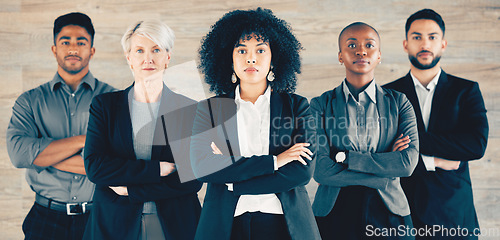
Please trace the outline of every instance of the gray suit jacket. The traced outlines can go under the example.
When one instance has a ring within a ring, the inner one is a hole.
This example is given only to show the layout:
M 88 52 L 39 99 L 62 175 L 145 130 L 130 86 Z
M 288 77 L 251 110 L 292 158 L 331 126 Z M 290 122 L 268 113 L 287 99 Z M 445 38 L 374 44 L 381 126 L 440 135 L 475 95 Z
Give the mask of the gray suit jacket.
M 320 96 L 312 99 L 310 105 L 316 122 L 318 143 L 317 163 L 314 174 L 314 178 L 320 185 L 317 191 L 313 205 L 313 211 L 316 216 L 326 216 L 332 209 L 342 187 L 358 185 L 376 189 L 390 211 L 401 216 L 409 215 L 410 211 L 406 197 L 401 187 L 399 178 L 411 175 L 418 161 L 418 135 L 416 118 L 411 104 L 404 94 L 391 90 L 385 89 L 376 84 L 376 95 L 380 126 L 380 133 L 379 142 L 376 153 L 363 153 L 353 151 L 347 139 L 347 115 L 345 98 L 343 96 L 341 86 L 326 92 Z M 408 148 L 401 151 L 391 152 L 393 144 L 400 134 L 410 137 L 411 141 Z M 333 160 L 338 151 L 349 151 L 346 159 L 342 165 Z

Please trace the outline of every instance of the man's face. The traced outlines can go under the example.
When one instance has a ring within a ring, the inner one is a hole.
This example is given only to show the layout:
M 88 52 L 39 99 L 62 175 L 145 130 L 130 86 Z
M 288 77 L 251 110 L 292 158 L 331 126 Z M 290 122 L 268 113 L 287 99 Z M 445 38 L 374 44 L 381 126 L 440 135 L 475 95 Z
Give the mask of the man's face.
M 95 48 L 91 47 L 91 37 L 84 27 L 73 25 L 69 25 L 62 28 L 58 35 L 56 37 L 55 46 L 52 46 L 53 53 L 58 63 L 59 68 L 72 75 L 80 73 L 83 69 L 88 71 L 88 65 L 95 52 Z
M 423 70 L 434 68 L 439 63 L 442 53 L 446 50 L 447 42 L 443 38 L 443 33 L 440 27 L 435 21 L 427 19 L 421 19 L 413 21 L 407 34 L 407 39 L 403 41 L 404 49 L 408 54 L 410 61 L 415 68 Z

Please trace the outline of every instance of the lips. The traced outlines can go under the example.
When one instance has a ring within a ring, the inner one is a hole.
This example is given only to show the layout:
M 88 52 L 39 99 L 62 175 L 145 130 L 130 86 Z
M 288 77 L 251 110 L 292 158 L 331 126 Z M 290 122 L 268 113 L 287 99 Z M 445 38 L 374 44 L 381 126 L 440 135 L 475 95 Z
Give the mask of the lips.
M 73 61 L 81 61 L 81 58 L 77 56 L 68 56 L 64 58 L 66 59 L 64 60 Z
M 150 71 L 152 71 L 156 69 L 154 68 L 144 68 L 141 70 Z
M 428 57 L 431 57 L 433 54 L 432 53 L 427 51 L 425 51 L 418 53 L 418 55 L 416 56 L 426 58 Z
M 243 71 L 248 72 L 258 72 L 258 70 L 257 69 L 253 67 L 248 67 L 250 68 L 247 68 Z
M 354 64 L 369 64 L 371 63 L 367 60 L 364 59 L 360 59 L 356 61 L 355 60 Z

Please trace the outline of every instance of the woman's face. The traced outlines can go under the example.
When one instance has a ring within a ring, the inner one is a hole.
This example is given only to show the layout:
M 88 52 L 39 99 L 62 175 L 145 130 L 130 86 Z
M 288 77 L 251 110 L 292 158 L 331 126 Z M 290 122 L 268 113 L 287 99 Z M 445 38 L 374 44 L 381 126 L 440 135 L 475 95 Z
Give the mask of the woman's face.
M 271 60 L 272 56 L 269 42 L 265 42 L 261 40 L 257 40 L 257 36 L 253 35 L 249 40 L 246 36 L 238 41 L 233 51 L 233 65 L 234 71 L 241 82 L 241 83 L 248 84 L 262 83 L 267 81 L 266 78 L 271 66 Z
M 136 79 L 138 78 L 143 79 L 147 77 L 158 76 L 162 76 L 162 74 L 167 67 L 170 60 L 170 52 L 168 52 L 164 49 L 160 47 L 150 39 L 146 37 L 141 35 L 136 34 L 131 37 L 131 50 L 127 55 L 127 59 Z
M 358 25 L 359 26 L 354 26 L 348 29 L 342 34 L 340 42 L 339 62 L 343 63 L 347 71 L 354 74 L 373 74 L 375 67 L 380 63 L 381 55 L 379 44 L 380 40 L 376 32 L 368 26 Z

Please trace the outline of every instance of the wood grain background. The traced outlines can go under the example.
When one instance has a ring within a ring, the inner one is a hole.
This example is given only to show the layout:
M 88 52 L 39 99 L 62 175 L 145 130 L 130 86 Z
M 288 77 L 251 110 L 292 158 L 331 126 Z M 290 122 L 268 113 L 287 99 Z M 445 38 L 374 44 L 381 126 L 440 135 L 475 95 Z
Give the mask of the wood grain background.
M 95 42 L 96 54 L 91 63 L 91 72 L 99 79 L 121 89 L 131 84 L 132 78 L 121 49 L 120 39 L 126 28 L 135 21 L 154 17 L 165 21 L 175 32 L 177 37 L 171 63 L 172 69 L 194 69 L 201 37 L 206 34 L 212 24 L 229 10 L 255 8 L 260 6 L 272 9 L 277 16 L 289 22 L 305 49 L 302 53 L 303 67 L 296 92 L 310 99 L 336 86 L 342 81 L 346 70 L 337 63 L 337 37 L 343 27 L 354 21 L 363 21 L 376 28 L 381 36 L 383 63 L 377 68 L 376 79 L 380 85 L 404 76 L 409 71 L 409 61 L 402 47 L 404 36 L 404 23 L 410 14 L 423 8 L 432 8 L 441 14 L 446 22 L 448 47 L 442 58 L 443 68 L 446 72 L 479 82 L 487 106 L 490 129 L 489 143 L 484 159 L 470 163 L 477 212 L 482 230 L 490 235 L 480 239 L 498 239 L 500 235 L 500 165 L 498 161 L 500 154 L 500 84 L 496 83 L 500 78 L 500 0 L 421 0 L 417 1 L 403 0 L 383 0 L 379 1 L 361 0 L 340 1 L 312 0 L 223 1 L 185 0 L 111 0 L 107 1 L 41 0 L 0 0 L 0 113 L 0 239 L 23 239 L 21 224 L 33 202 L 34 195 L 24 179 L 24 170 L 14 168 L 9 160 L 5 145 L 5 133 L 15 99 L 23 92 L 52 79 L 57 66 L 50 49 L 53 42 L 52 30 L 54 18 L 72 11 L 82 11 L 92 18 L 96 31 Z M 210 94 L 199 90 L 193 91 L 184 79 L 175 79 L 170 82 L 176 91 L 185 92 L 196 98 L 204 98 Z M 312 183 L 307 186 L 312 197 L 315 191 L 316 184 Z M 189 78 L 204 88 L 199 82 L 199 77 L 196 73 Z

